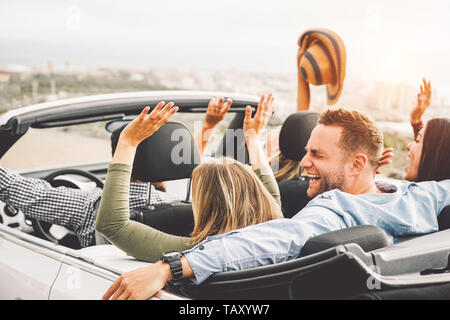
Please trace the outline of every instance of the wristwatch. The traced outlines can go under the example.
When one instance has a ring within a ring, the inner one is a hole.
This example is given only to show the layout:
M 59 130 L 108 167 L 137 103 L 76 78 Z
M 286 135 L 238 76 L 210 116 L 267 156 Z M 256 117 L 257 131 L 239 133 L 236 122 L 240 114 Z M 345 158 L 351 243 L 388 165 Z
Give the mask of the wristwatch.
M 176 251 L 169 251 L 162 254 L 161 259 L 162 261 L 169 264 L 172 275 L 172 281 L 176 281 L 183 278 L 182 266 L 181 261 L 182 254 L 180 252 Z

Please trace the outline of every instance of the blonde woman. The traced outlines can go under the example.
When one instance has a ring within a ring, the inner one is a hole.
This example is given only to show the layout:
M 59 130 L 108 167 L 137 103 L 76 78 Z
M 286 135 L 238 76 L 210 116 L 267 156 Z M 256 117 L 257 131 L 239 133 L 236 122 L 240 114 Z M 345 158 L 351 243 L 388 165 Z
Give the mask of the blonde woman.
M 96 230 L 102 234 L 112 243 L 128 254 L 140 260 L 151 262 L 157 262 L 164 252 L 172 250 L 182 251 L 192 247 L 209 236 L 224 233 L 251 225 L 282 217 L 278 188 L 264 153 L 259 143 L 261 130 L 266 124 L 272 113 L 273 95 L 261 97 L 255 116 L 251 117 L 251 108 L 247 106 L 243 127 L 252 169 L 230 158 L 220 158 L 203 163 L 194 170 L 192 176 L 192 205 L 195 223 L 192 237 L 183 237 L 167 234 L 140 223 L 129 220 L 128 191 L 133 160 L 138 144 L 159 129 L 179 109 L 171 103 L 160 102 L 150 114 L 147 106 L 136 119 L 129 123 L 120 136 L 116 151 L 110 164 L 96 223 Z

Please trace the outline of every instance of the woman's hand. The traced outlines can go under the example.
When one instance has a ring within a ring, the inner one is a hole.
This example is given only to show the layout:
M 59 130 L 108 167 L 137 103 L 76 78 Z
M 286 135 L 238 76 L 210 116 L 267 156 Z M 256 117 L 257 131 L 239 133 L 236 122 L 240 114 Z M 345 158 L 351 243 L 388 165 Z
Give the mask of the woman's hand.
M 122 274 L 109 288 L 102 298 L 104 300 L 112 299 L 113 300 L 141 300 L 150 298 L 166 285 L 167 281 L 171 280 L 172 276 L 172 273 L 168 264 L 161 261 L 123 274 Z M 194 275 L 191 267 L 184 255 L 181 259 L 181 263 L 183 272 L 183 277 L 191 277 Z
M 249 156 L 252 168 L 254 170 L 265 167 L 269 167 L 268 161 L 265 153 L 260 145 L 260 134 L 270 118 L 274 110 L 273 102 L 275 97 L 270 93 L 266 99 L 266 95 L 262 95 L 255 114 L 252 119 L 252 110 L 250 106 L 247 106 L 243 126 L 244 133 L 246 141 Z
M 252 111 L 251 107 L 249 106 L 246 107 L 245 118 L 244 117 L 243 127 L 244 133 L 246 138 L 254 136 L 258 137 L 269 120 L 274 110 L 273 102 L 275 98 L 272 93 L 268 93 L 267 98 L 265 94 L 262 95 L 255 114 L 253 118 L 251 117 Z
M 383 152 L 379 160 L 378 165 L 376 169 L 376 174 L 381 174 L 380 168 L 386 165 L 388 165 L 392 163 L 393 153 L 393 148 L 386 148 Z
M 150 114 L 148 114 L 150 107 L 145 107 L 137 118 L 132 121 L 125 127 L 120 136 L 119 141 L 126 142 L 135 147 L 144 140 L 149 137 L 168 121 L 173 114 L 178 111 L 178 107 L 173 107 L 175 103 L 171 102 L 165 105 L 163 101 L 160 101 Z
M 411 111 L 410 117 L 411 123 L 415 124 L 420 122 L 422 119 L 422 117 L 428 107 L 429 107 L 431 98 L 431 85 L 429 80 L 428 83 L 424 77 L 423 80 L 423 84 L 420 85 L 420 91 L 417 96 L 417 104 L 415 108 Z
M 223 120 L 226 114 L 230 108 L 232 104 L 232 99 L 227 99 L 226 103 L 224 97 L 213 97 L 210 101 L 207 109 L 203 126 L 206 129 L 213 129 L 219 122 Z
M 112 284 L 102 298 L 104 300 L 112 299 L 113 300 L 143 300 L 151 297 L 164 287 L 166 283 L 169 279 L 171 274 L 169 264 L 159 262 L 123 274 Z
M 133 164 L 134 158 L 138 144 L 150 136 L 169 120 L 172 115 L 178 111 L 178 107 L 173 107 L 174 104 L 171 102 L 165 105 L 164 102 L 160 102 L 149 115 L 148 113 L 150 109 L 148 106 L 143 109 L 139 116 L 128 124 L 123 130 L 120 135 L 116 150 L 112 159 L 112 163 L 121 163 L 131 165 Z
M 202 128 L 201 132 L 196 136 L 196 143 L 198 147 L 201 156 L 202 158 L 205 149 L 208 143 L 214 128 L 219 122 L 223 120 L 226 114 L 230 108 L 232 103 L 232 99 L 228 99 L 225 104 L 225 99 L 222 97 L 214 97 L 209 102 Z

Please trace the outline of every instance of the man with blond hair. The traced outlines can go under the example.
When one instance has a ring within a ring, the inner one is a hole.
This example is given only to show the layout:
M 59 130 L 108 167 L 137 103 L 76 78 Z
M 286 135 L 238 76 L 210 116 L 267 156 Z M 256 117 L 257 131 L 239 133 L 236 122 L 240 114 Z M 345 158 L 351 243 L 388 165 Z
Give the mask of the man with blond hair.
M 278 219 L 208 238 L 195 247 L 178 256 L 178 261 L 184 277 L 191 277 L 193 282 L 201 283 L 214 273 L 245 269 L 292 260 L 298 257 L 306 241 L 320 234 L 360 225 L 373 225 L 384 229 L 390 245 L 405 237 L 438 231 L 437 217 L 443 208 L 450 204 L 450 180 L 435 182 L 407 183 L 397 186 L 378 185 L 374 179 L 383 144 L 383 133 L 370 118 L 360 112 L 342 109 L 327 110 L 322 113 L 317 125 L 312 132 L 306 147 L 307 152 L 300 164 L 311 179 L 307 193 L 310 197 L 314 197 L 305 208 L 290 219 Z M 173 277 L 170 262 L 166 260 L 123 274 L 104 295 L 103 299 L 146 299 L 164 287 L 167 281 L 180 276 L 180 272 Z

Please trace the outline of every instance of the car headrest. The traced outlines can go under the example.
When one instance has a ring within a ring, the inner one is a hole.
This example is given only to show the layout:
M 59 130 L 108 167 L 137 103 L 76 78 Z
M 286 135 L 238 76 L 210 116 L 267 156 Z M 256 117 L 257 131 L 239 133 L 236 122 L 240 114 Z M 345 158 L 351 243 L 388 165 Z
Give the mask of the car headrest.
M 278 183 L 280 194 L 282 201 L 282 206 L 283 214 L 285 218 L 291 218 L 305 207 L 311 199 L 307 194 L 307 190 L 309 187 L 309 180 L 289 179 L 290 180 L 285 180 Z
M 279 147 L 282 154 L 287 158 L 291 160 L 300 161 L 305 154 L 305 148 L 310 137 L 311 132 L 316 125 L 319 118 L 319 113 L 311 111 L 301 111 L 292 114 L 285 120 L 280 131 L 279 140 Z
M 440 231 L 448 229 L 450 229 L 450 206 L 446 206 L 440 213 L 438 217 L 438 223 L 439 229 Z
M 175 180 L 179 179 L 190 178 L 193 170 L 200 161 L 199 153 L 194 138 L 188 128 L 182 124 L 177 122 L 168 122 L 151 136 L 140 143 L 137 149 L 133 166 L 132 176 L 137 179 L 147 182 L 157 182 Z
M 388 240 L 384 231 L 378 227 L 370 225 L 363 225 L 348 228 L 327 233 L 317 236 L 307 241 L 303 247 L 300 256 L 303 257 L 315 253 L 340 245 L 352 243 L 358 244 L 366 253 L 387 246 L 388 244 Z

